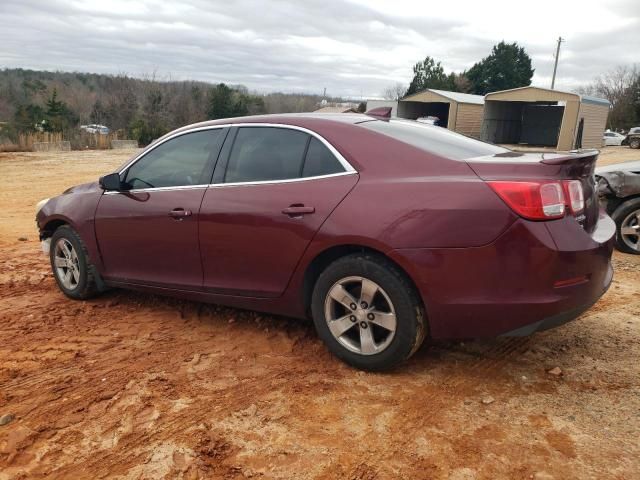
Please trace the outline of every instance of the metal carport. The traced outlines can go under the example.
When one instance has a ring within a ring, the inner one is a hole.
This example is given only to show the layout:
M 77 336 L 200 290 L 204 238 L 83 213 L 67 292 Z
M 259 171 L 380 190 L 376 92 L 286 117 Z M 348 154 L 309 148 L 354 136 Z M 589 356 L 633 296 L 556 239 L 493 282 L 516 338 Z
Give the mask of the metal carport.
M 399 100 L 397 114 L 399 118 L 415 119 L 428 116 L 435 116 L 439 118 L 442 126 L 454 131 L 470 136 L 479 138 L 483 112 L 484 97 L 477 95 L 432 89 L 427 89 Z
M 482 140 L 498 144 L 521 145 L 540 147 L 550 147 L 560 150 L 570 150 L 576 148 L 598 148 L 602 146 L 602 139 L 609 110 L 609 101 L 599 98 L 584 96 L 574 93 L 535 87 L 522 87 L 514 89 L 489 93 L 485 97 L 481 136 Z

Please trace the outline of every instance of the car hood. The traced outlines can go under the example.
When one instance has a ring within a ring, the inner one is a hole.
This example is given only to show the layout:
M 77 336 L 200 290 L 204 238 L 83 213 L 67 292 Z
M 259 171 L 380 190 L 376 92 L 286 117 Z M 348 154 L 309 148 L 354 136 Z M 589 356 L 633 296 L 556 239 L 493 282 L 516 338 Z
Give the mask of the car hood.
M 633 161 L 617 163 L 615 164 L 598 167 L 595 169 L 595 173 L 597 174 L 613 172 L 622 171 L 640 172 L 640 160 L 636 160 L 638 161 Z
M 99 191 L 100 187 L 97 181 L 93 181 L 95 182 L 90 182 L 81 184 L 71 187 L 63 192 L 63 194 L 80 193 L 84 193 L 88 192 Z

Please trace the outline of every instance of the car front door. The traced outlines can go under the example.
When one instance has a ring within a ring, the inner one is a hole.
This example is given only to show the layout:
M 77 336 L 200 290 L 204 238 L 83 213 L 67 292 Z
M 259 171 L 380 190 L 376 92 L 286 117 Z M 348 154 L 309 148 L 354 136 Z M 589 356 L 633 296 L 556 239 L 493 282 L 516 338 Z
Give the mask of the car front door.
M 259 297 L 276 297 L 283 293 L 296 266 L 314 235 L 331 212 L 357 183 L 358 175 L 340 154 L 322 139 L 314 134 L 291 127 L 257 126 L 237 127 L 230 133 L 214 175 L 214 184 L 207 190 L 202 203 L 200 218 L 200 242 L 204 272 L 204 289 L 212 293 Z
M 199 211 L 203 196 L 210 182 L 215 162 L 227 132 L 225 128 L 214 128 L 180 134 L 160 143 L 145 153 L 121 173 L 121 178 L 128 190 L 105 192 L 98 205 L 95 218 L 95 230 L 104 266 L 104 275 L 107 279 L 131 283 L 187 289 L 202 289 L 202 269 L 198 239 L 198 225 Z
M 614 144 L 614 136 L 612 133 L 606 132 L 604 134 L 604 142 L 605 146 L 609 146 Z

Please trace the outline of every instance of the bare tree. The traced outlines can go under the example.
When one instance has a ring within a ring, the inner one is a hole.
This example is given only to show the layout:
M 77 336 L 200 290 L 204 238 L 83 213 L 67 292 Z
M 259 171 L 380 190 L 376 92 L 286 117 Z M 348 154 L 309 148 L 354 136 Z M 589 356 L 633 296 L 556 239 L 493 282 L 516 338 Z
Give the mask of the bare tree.
M 393 85 L 387 87 L 382 91 L 382 95 L 385 100 L 395 100 L 397 101 L 404 97 L 407 90 L 407 86 L 399 82 L 398 82 Z
M 636 65 L 629 66 L 618 66 L 613 70 L 602 75 L 596 78 L 592 83 L 578 89 L 578 93 L 597 96 L 607 99 L 611 104 L 611 109 L 608 120 L 608 127 L 613 129 L 628 128 L 633 126 L 640 121 L 640 101 L 638 89 L 640 84 L 640 71 Z
M 457 73 L 452 73 L 453 82 L 455 86 L 457 92 L 466 93 L 471 93 L 473 87 L 471 83 L 464 73 L 456 74 Z

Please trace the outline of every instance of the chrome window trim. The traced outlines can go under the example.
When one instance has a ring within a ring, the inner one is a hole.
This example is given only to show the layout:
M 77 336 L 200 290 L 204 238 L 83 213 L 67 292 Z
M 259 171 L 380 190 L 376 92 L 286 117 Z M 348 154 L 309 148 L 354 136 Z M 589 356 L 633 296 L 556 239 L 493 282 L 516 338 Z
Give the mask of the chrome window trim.
M 140 160 L 154 150 L 159 146 L 172 139 L 186 134 L 200 131 L 216 129 L 229 127 L 231 125 L 213 125 L 215 126 L 195 127 L 195 128 L 179 132 L 173 134 L 161 141 L 154 144 L 153 143 L 135 157 L 121 169 L 118 173 L 120 175 L 123 173 L 135 163 Z M 174 187 L 155 187 L 158 188 L 176 188 Z
M 210 186 L 207 184 L 199 184 L 197 185 L 174 186 L 170 187 L 158 187 L 148 188 L 136 189 L 121 191 L 105 191 L 104 194 L 106 195 L 121 194 L 135 193 L 156 192 L 168 191 L 185 190 L 208 188 Z
M 356 175 L 358 171 L 344 171 L 338 173 L 314 176 L 310 177 L 303 177 L 288 179 L 256 181 L 240 182 L 234 182 L 211 184 L 207 186 L 210 188 L 220 188 L 240 186 L 265 185 L 274 184 L 289 183 L 302 182 L 336 177 L 350 175 Z
M 271 123 L 249 123 L 234 124 L 230 124 L 230 126 L 236 126 L 240 128 L 249 127 L 262 127 L 281 128 L 295 130 L 304 132 L 321 141 L 338 160 L 345 170 L 345 172 L 340 172 L 338 173 L 355 172 L 357 171 L 355 169 L 334 146 L 323 137 L 317 133 L 307 128 L 294 125 Z M 312 177 L 304 177 L 307 178 L 314 178 Z M 252 183 L 251 181 L 246 183 Z
M 305 177 L 290 179 L 273 180 L 245 182 L 220 183 L 204 185 L 191 185 L 167 187 L 159 187 L 127 190 L 126 192 L 113 191 L 105 192 L 105 194 L 113 194 L 176 190 L 209 187 L 252 185 L 283 183 L 289 183 L 319 179 L 358 173 L 355 169 L 334 146 L 323 137 L 317 133 L 307 128 L 294 125 L 261 122 L 257 123 L 246 122 L 248 123 L 236 123 L 213 125 L 193 128 L 175 133 L 169 136 L 157 144 L 153 144 L 135 157 L 118 172 L 119 176 L 134 164 L 159 146 L 172 139 L 190 133 L 207 130 L 235 127 L 241 128 L 246 127 L 262 127 L 281 128 L 295 130 L 304 132 L 321 141 L 338 160 L 346 171 L 332 174 L 309 177 Z

